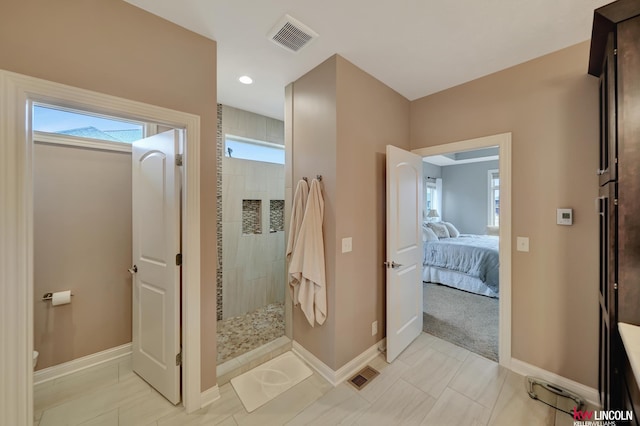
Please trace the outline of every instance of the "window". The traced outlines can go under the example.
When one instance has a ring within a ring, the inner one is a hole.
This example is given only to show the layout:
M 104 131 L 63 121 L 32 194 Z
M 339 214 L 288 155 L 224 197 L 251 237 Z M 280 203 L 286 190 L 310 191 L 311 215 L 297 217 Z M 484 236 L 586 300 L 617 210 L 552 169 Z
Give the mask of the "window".
M 85 138 L 102 140 L 107 142 L 129 144 L 144 137 L 144 131 L 145 127 L 143 123 L 124 120 L 119 118 L 102 116 L 60 107 L 37 104 L 33 106 L 33 127 L 34 131 Z
M 284 164 L 285 160 L 285 151 L 284 146 L 272 143 L 233 136 L 226 134 L 225 141 L 225 156 L 229 158 L 233 158 L 257 161 L 280 164 Z
M 488 203 L 489 208 L 488 221 L 488 226 L 499 226 L 500 202 L 500 189 L 499 191 L 500 183 L 499 170 L 488 170 L 488 192 L 489 196 Z
M 433 209 L 438 209 L 437 190 L 436 183 L 432 181 L 434 179 L 425 179 L 423 187 L 424 189 L 424 211 L 423 215 L 425 220 L 433 220 L 426 217 L 429 211 Z

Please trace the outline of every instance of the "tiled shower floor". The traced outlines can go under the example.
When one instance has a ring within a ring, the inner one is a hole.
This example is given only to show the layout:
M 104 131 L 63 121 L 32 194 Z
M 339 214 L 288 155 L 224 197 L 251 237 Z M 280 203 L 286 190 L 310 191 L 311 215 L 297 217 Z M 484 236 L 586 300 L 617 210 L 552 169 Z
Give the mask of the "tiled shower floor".
M 284 303 L 273 303 L 242 316 L 232 317 L 218 322 L 217 335 L 217 363 L 220 364 L 259 347 L 284 335 Z

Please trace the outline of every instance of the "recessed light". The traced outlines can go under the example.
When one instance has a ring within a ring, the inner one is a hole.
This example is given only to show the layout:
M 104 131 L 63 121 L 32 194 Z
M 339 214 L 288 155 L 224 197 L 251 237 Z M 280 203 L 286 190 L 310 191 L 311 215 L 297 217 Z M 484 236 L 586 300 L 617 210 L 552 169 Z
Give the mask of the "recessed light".
M 252 78 L 248 76 L 244 75 L 244 76 L 239 77 L 239 81 L 244 84 L 252 84 L 253 82 Z

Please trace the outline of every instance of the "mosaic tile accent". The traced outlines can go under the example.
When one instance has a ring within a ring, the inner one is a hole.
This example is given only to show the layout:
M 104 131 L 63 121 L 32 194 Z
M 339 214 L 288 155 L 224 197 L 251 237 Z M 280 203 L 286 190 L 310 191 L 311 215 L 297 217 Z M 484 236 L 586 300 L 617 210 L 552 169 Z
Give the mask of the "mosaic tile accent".
M 242 234 L 262 234 L 261 208 L 262 200 L 248 200 L 242 199 Z
M 217 254 L 218 262 L 216 274 L 216 297 L 217 301 L 216 308 L 216 316 L 218 321 L 221 321 L 223 317 L 223 282 L 222 278 L 223 264 L 222 220 L 222 162 L 224 143 L 222 135 L 222 104 L 217 103 L 217 110 L 216 161 L 217 178 L 216 176 L 216 192 L 217 196 L 216 203 L 216 222 Z
M 284 335 L 284 303 L 273 303 L 242 316 L 232 317 L 218 322 L 217 337 L 217 364 L 219 365 L 227 361 L 261 346 Z
M 284 200 L 270 200 L 270 232 L 284 231 Z

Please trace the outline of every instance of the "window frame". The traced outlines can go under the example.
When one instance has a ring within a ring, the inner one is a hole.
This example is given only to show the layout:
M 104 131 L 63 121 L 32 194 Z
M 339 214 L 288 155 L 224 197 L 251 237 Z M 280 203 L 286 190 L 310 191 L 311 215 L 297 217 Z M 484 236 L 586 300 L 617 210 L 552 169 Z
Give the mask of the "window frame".
M 141 121 L 128 119 L 117 116 L 98 113 L 90 109 L 69 108 L 69 107 L 53 103 L 39 102 L 33 102 L 32 106 L 34 119 L 35 122 L 35 111 L 36 107 L 52 110 L 57 110 L 65 113 L 74 114 L 112 121 L 135 125 L 141 127 L 142 131 L 140 140 L 154 134 L 156 125 Z M 77 146 L 85 146 L 108 149 L 111 147 L 128 146 L 131 151 L 130 147 L 133 142 L 119 141 L 79 136 L 64 133 L 43 131 L 34 129 L 33 133 L 43 139 L 48 139 L 47 143 L 54 143 Z M 116 148 L 112 150 L 120 150 Z
M 428 220 L 427 215 L 430 209 L 434 208 L 433 204 L 437 198 L 437 187 L 436 182 L 426 178 L 425 177 L 423 186 L 424 190 L 424 204 L 423 208 L 425 213 L 424 214 L 424 220 Z M 428 195 L 431 191 L 432 195 L 431 200 L 433 206 L 429 206 L 428 203 L 429 198 Z
M 69 146 L 109 151 L 126 152 L 132 152 L 132 148 L 133 142 L 112 141 L 103 139 L 89 138 L 62 133 L 33 130 L 33 138 L 36 143 L 42 143 L 65 146 Z M 158 125 L 153 123 L 133 120 L 111 115 L 97 113 L 94 111 L 87 109 L 70 108 L 65 106 L 53 103 L 37 102 L 33 102 L 32 109 L 37 106 L 50 109 L 54 109 L 70 113 L 76 113 L 80 115 L 93 116 L 110 120 L 137 124 L 142 126 L 142 135 L 141 139 L 154 135 L 158 132 Z
M 280 144 L 261 140 L 238 136 L 231 134 L 224 134 L 224 147 L 223 154 L 225 158 L 232 159 L 236 159 L 248 161 L 254 161 L 263 163 L 272 164 L 284 165 L 286 160 L 284 156 L 285 152 L 285 146 Z M 228 155 L 227 144 L 228 139 L 229 140 L 236 142 L 281 150 L 283 154 L 283 159 L 282 163 L 277 162 L 265 161 L 260 159 L 250 158 L 233 157 Z
M 496 200 L 494 196 L 494 191 L 497 190 L 500 195 L 500 183 L 496 186 L 493 185 L 493 181 L 496 176 L 500 180 L 500 174 L 499 169 L 491 169 L 487 171 L 488 179 L 488 205 L 487 214 L 488 212 L 487 222 L 488 226 L 499 226 L 500 220 L 500 213 L 498 212 L 496 222 L 495 203 Z M 498 208 L 500 207 L 499 202 L 500 198 L 498 195 Z

